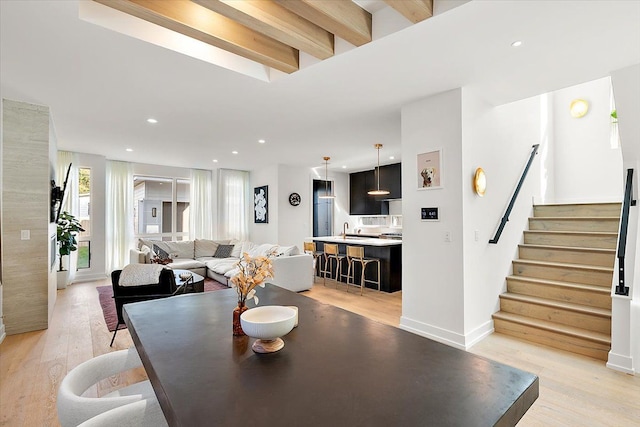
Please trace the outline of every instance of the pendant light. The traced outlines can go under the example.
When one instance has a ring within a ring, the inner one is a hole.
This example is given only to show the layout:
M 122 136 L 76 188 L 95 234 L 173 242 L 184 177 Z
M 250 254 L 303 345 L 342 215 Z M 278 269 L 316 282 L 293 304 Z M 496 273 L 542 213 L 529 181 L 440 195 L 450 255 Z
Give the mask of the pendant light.
M 377 177 L 377 189 L 375 190 L 368 191 L 368 195 L 372 195 L 377 196 L 382 195 L 386 195 L 390 194 L 390 192 L 386 190 L 381 190 L 380 187 L 380 161 L 379 152 L 381 147 L 382 149 L 383 145 L 381 144 L 375 144 L 374 146 L 377 150 L 378 156 Z
M 330 157 L 323 157 L 323 158 L 325 162 L 325 194 L 320 196 L 318 196 L 318 198 L 323 199 L 333 199 L 336 197 L 331 193 L 330 193 L 328 185 L 328 162 L 330 159 Z

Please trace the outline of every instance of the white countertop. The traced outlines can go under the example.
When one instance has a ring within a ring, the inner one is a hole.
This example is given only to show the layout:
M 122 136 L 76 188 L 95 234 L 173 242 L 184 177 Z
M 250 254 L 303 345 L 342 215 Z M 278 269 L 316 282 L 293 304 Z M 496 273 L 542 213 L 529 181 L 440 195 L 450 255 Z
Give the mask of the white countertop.
M 402 240 L 390 239 L 371 238 L 359 237 L 353 237 L 347 236 L 345 239 L 341 236 L 325 236 L 323 237 L 318 237 L 308 238 L 316 241 L 327 242 L 331 243 L 350 244 L 356 245 L 379 246 L 396 246 L 402 244 Z

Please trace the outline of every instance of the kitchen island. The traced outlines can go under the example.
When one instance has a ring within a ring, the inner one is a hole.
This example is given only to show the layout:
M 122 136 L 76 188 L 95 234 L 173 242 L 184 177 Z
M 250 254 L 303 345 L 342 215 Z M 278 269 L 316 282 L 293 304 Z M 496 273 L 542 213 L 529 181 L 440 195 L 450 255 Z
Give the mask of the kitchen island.
M 365 258 L 375 258 L 380 259 L 380 290 L 386 292 L 395 292 L 402 289 L 402 240 L 359 237 L 345 236 L 325 236 L 312 238 L 316 243 L 316 248 L 319 252 L 324 250 L 324 243 L 329 243 L 338 244 L 339 254 L 346 254 L 346 246 L 364 246 Z M 376 280 L 377 270 L 376 265 L 367 267 L 365 274 L 366 280 Z M 361 272 L 359 263 L 355 263 L 356 282 L 359 287 L 359 279 Z M 348 266 L 346 260 L 342 263 L 342 274 L 346 275 Z M 377 285 L 365 281 L 365 287 L 373 289 L 377 289 Z M 346 278 L 339 278 L 339 280 L 345 282 Z M 325 262 L 321 257 L 321 266 Z M 335 266 L 334 269 L 334 279 L 336 279 L 335 274 Z

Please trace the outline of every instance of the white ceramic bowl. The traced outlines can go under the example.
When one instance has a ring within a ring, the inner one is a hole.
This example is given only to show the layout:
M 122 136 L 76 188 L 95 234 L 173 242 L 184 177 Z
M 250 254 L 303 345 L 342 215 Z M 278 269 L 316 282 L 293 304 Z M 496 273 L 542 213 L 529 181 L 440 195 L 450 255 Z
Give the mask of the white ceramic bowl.
M 266 340 L 272 340 L 283 336 L 289 333 L 294 327 L 297 314 L 295 310 L 289 307 L 281 306 L 260 306 L 248 310 L 242 313 L 240 318 L 242 328 L 245 334 L 251 337 Z

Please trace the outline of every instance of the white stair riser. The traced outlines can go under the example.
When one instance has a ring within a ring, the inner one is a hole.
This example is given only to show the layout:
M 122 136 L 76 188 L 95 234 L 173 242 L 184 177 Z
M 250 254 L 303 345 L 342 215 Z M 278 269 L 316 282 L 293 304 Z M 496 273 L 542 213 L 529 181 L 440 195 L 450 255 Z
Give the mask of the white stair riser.
M 589 219 L 557 219 L 529 218 L 529 230 L 567 231 L 598 232 L 617 232 L 619 228 L 619 219 L 615 218 Z
M 588 284 L 610 288 L 612 285 L 613 272 L 605 272 L 590 270 L 585 270 L 562 266 L 530 265 L 519 263 L 517 260 L 513 262 L 513 274 L 517 276 L 522 276 L 576 283 Z
M 572 205 L 546 205 L 534 206 L 534 217 L 558 217 L 562 216 L 567 217 L 592 217 L 599 216 L 606 217 L 619 216 L 621 209 L 621 203 L 611 203 L 609 204 L 594 204 Z
M 547 247 L 519 247 L 519 259 L 525 259 L 563 263 L 578 264 L 594 266 L 613 267 L 615 262 L 615 253 L 606 253 L 595 251 L 589 251 L 565 249 L 555 249 Z
M 544 320 L 606 334 L 610 334 L 611 330 L 611 319 L 606 317 L 577 312 L 557 307 L 551 307 L 522 301 L 518 301 L 506 298 L 501 298 L 500 303 L 501 311 L 520 315 L 537 319 Z
M 527 325 L 523 325 L 499 319 L 494 319 L 494 325 L 496 332 L 502 333 L 517 337 L 526 340 L 588 356 L 603 360 L 607 360 L 610 346 L 600 343 L 578 337 L 568 336 L 564 334 L 554 332 L 540 329 Z

